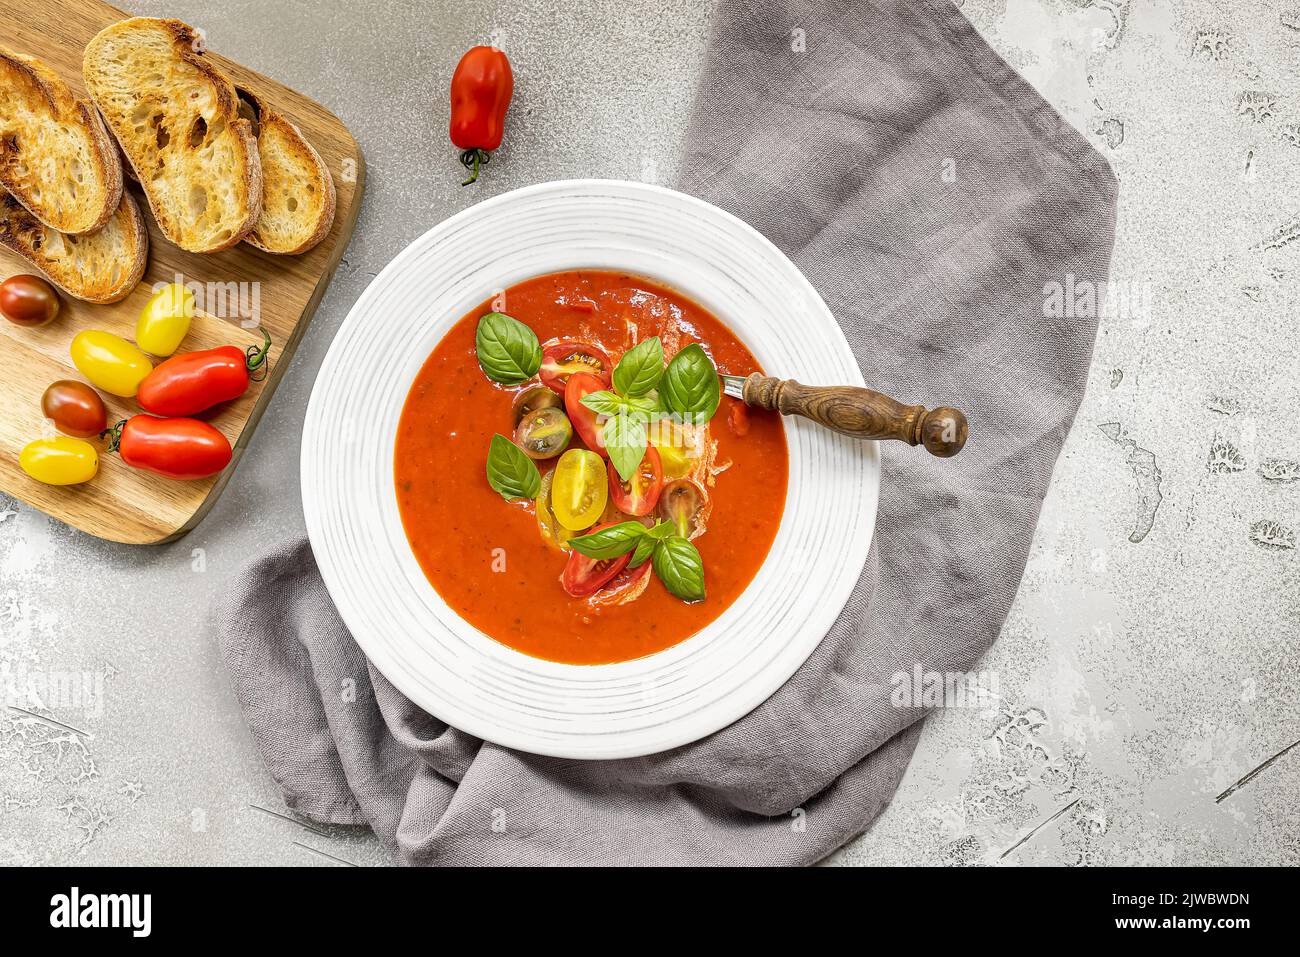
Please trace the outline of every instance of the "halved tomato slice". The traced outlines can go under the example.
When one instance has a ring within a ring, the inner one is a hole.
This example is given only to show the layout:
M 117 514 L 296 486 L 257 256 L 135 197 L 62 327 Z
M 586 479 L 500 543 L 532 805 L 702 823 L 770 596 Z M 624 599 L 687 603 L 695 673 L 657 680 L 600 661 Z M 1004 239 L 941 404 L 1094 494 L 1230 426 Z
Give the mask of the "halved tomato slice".
M 571 551 L 560 580 L 565 592 L 573 597 L 584 597 L 597 591 L 623 571 L 632 558 L 630 552 L 612 559 L 592 559 L 574 550 Z M 609 527 L 612 522 L 596 527 L 593 532 Z
M 544 347 L 540 373 L 541 382 L 558 394 L 564 394 L 568 380 L 573 374 L 581 373 L 591 374 L 603 382 L 602 388 L 610 388 L 612 365 L 607 354 L 597 346 L 577 340 L 561 340 Z
M 645 455 L 630 482 L 624 482 L 612 466 L 607 469 L 610 495 L 615 506 L 625 514 L 638 517 L 649 514 L 657 506 L 664 483 L 664 479 L 660 456 L 655 446 L 647 446 Z
M 645 591 L 649 581 L 652 563 L 648 560 L 634 570 L 626 567 L 608 582 L 591 597 L 591 602 L 598 605 L 607 606 L 622 605 L 635 600 Z
M 587 395 L 608 389 L 608 382 L 602 382 L 597 376 L 581 372 L 570 375 L 564 391 L 565 410 L 574 428 L 585 445 L 590 449 L 604 456 L 605 452 L 602 436 L 602 427 L 595 412 L 583 405 L 581 400 Z

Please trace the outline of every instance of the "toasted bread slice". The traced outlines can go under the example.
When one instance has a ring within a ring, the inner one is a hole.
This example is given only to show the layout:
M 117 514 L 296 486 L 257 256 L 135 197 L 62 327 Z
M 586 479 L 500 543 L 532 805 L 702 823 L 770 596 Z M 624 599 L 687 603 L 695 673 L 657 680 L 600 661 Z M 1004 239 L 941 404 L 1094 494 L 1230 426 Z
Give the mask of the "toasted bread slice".
M 65 234 L 81 235 L 100 229 L 118 209 L 123 189 L 122 171 L 116 147 L 91 103 L 78 99 L 65 82 L 38 59 L 0 48 L 0 184 L 40 222 Z
M 263 178 L 262 215 L 244 241 L 263 251 L 276 254 L 300 254 L 314 247 L 328 234 L 335 214 L 336 194 L 331 175 L 325 163 L 296 126 L 268 105 L 264 99 L 244 88 L 237 88 L 241 114 L 252 121 L 257 139 Z
M 214 252 L 236 245 L 252 230 L 262 209 L 262 173 L 251 122 L 240 117 L 234 85 L 199 51 L 202 42 L 190 27 L 175 19 L 133 18 L 110 25 L 89 41 L 83 59 L 83 75 L 88 90 L 113 133 L 141 185 L 162 233 L 179 247 L 192 252 Z
M 50 228 L 39 221 L 11 195 L 0 191 L 0 243 L 21 255 L 66 293 L 76 298 L 95 303 L 113 303 L 125 298 L 141 280 L 147 260 L 148 236 L 142 213 L 129 193 L 122 193 L 118 209 L 98 232 L 80 236 L 66 235 Z

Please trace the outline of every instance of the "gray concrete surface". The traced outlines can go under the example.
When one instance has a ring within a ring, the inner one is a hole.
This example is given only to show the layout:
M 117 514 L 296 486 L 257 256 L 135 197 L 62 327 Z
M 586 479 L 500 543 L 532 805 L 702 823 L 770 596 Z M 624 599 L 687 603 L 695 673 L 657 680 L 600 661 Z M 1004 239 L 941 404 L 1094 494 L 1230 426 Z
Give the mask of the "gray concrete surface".
M 966 0 L 963 9 L 989 41 L 1110 157 L 1123 187 L 1113 275 L 1126 304 L 1104 315 L 1088 394 L 1053 481 L 1021 592 L 1000 641 L 981 666 L 996 698 L 934 716 L 896 799 L 870 832 L 835 856 L 834 864 L 1300 863 L 1300 749 L 1284 755 L 1221 800 L 1236 782 L 1300 737 L 1295 677 L 1300 671 L 1300 565 L 1295 547 L 1300 508 L 1295 278 L 1300 272 L 1300 5 L 1232 0 Z M 672 181 L 708 18 L 706 5 L 675 0 L 590 0 L 586 3 L 226 2 L 134 0 L 132 11 L 179 16 L 206 30 L 212 47 L 320 99 L 353 129 L 369 161 L 369 187 L 352 247 L 225 497 L 197 532 L 166 548 L 131 550 L 92 540 L 0 498 L 0 669 L 65 682 L 51 715 L 75 731 L 9 711 L 0 715 L 0 863 L 285 864 L 386 863 L 386 856 L 365 831 L 304 827 L 283 818 L 277 790 L 251 746 L 218 660 L 207 607 L 249 553 L 303 528 L 296 473 L 300 425 L 315 372 L 345 312 L 384 263 L 430 225 L 480 198 L 537 181 L 587 175 Z M 445 132 L 447 75 L 462 50 L 493 35 L 512 55 L 518 83 L 506 144 L 476 191 L 464 190 Z

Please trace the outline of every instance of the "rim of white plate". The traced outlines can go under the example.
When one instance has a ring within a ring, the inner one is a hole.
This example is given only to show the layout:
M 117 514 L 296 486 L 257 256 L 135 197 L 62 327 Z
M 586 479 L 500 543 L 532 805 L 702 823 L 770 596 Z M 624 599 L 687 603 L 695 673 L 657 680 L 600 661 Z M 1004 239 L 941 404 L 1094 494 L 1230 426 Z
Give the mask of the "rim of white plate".
M 485 740 L 537 754 L 586 759 L 640 756 L 690 743 L 730 724 L 763 702 L 803 664 L 839 616 L 864 565 L 873 533 L 879 489 L 879 453 L 875 442 L 855 442 L 796 418 L 784 418 L 790 465 L 785 511 L 773 547 L 754 581 L 719 618 L 692 637 L 653 656 L 609 665 L 567 665 L 526 656 L 480 633 L 447 606 L 427 580 L 407 544 L 397 507 L 392 465 L 398 417 L 416 372 L 449 328 L 477 304 L 529 276 L 578 268 L 628 271 L 677 289 L 713 312 L 738 335 L 768 372 L 814 384 L 863 384 L 862 376 L 844 335 L 817 293 L 789 259 L 751 226 L 705 201 L 661 187 L 626 181 L 574 180 L 534 185 L 491 198 L 439 223 L 398 254 L 369 285 L 342 323 L 321 368 L 308 405 L 302 445 L 301 482 L 307 530 L 324 581 L 342 619 L 368 658 L 406 696 L 439 719 Z

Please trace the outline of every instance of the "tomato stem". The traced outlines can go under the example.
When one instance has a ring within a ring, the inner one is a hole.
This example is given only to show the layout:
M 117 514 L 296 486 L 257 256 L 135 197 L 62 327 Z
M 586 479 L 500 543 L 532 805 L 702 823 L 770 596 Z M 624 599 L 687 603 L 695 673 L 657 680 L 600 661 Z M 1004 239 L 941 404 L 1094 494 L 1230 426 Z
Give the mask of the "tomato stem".
M 104 438 L 109 437 L 106 451 L 110 453 L 117 452 L 120 445 L 122 430 L 128 420 L 122 419 L 113 426 L 100 433 L 99 437 Z
M 460 157 L 461 164 L 472 171 L 470 177 L 463 182 L 462 186 L 470 185 L 477 180 L 481 164 L 485 165 L 490 161 L 491 153 L 480 148 L 472 148 L 464 151 Z
M 261 381 L 266 375 L 269 368 L 268 357 L 272 341 L 268 331 L 264 327 L 260 329 L 264 338 L 263 344 L 260 348 L 256 346 L 249 346 L 246 351 L 246 366 L 252 381 Z

